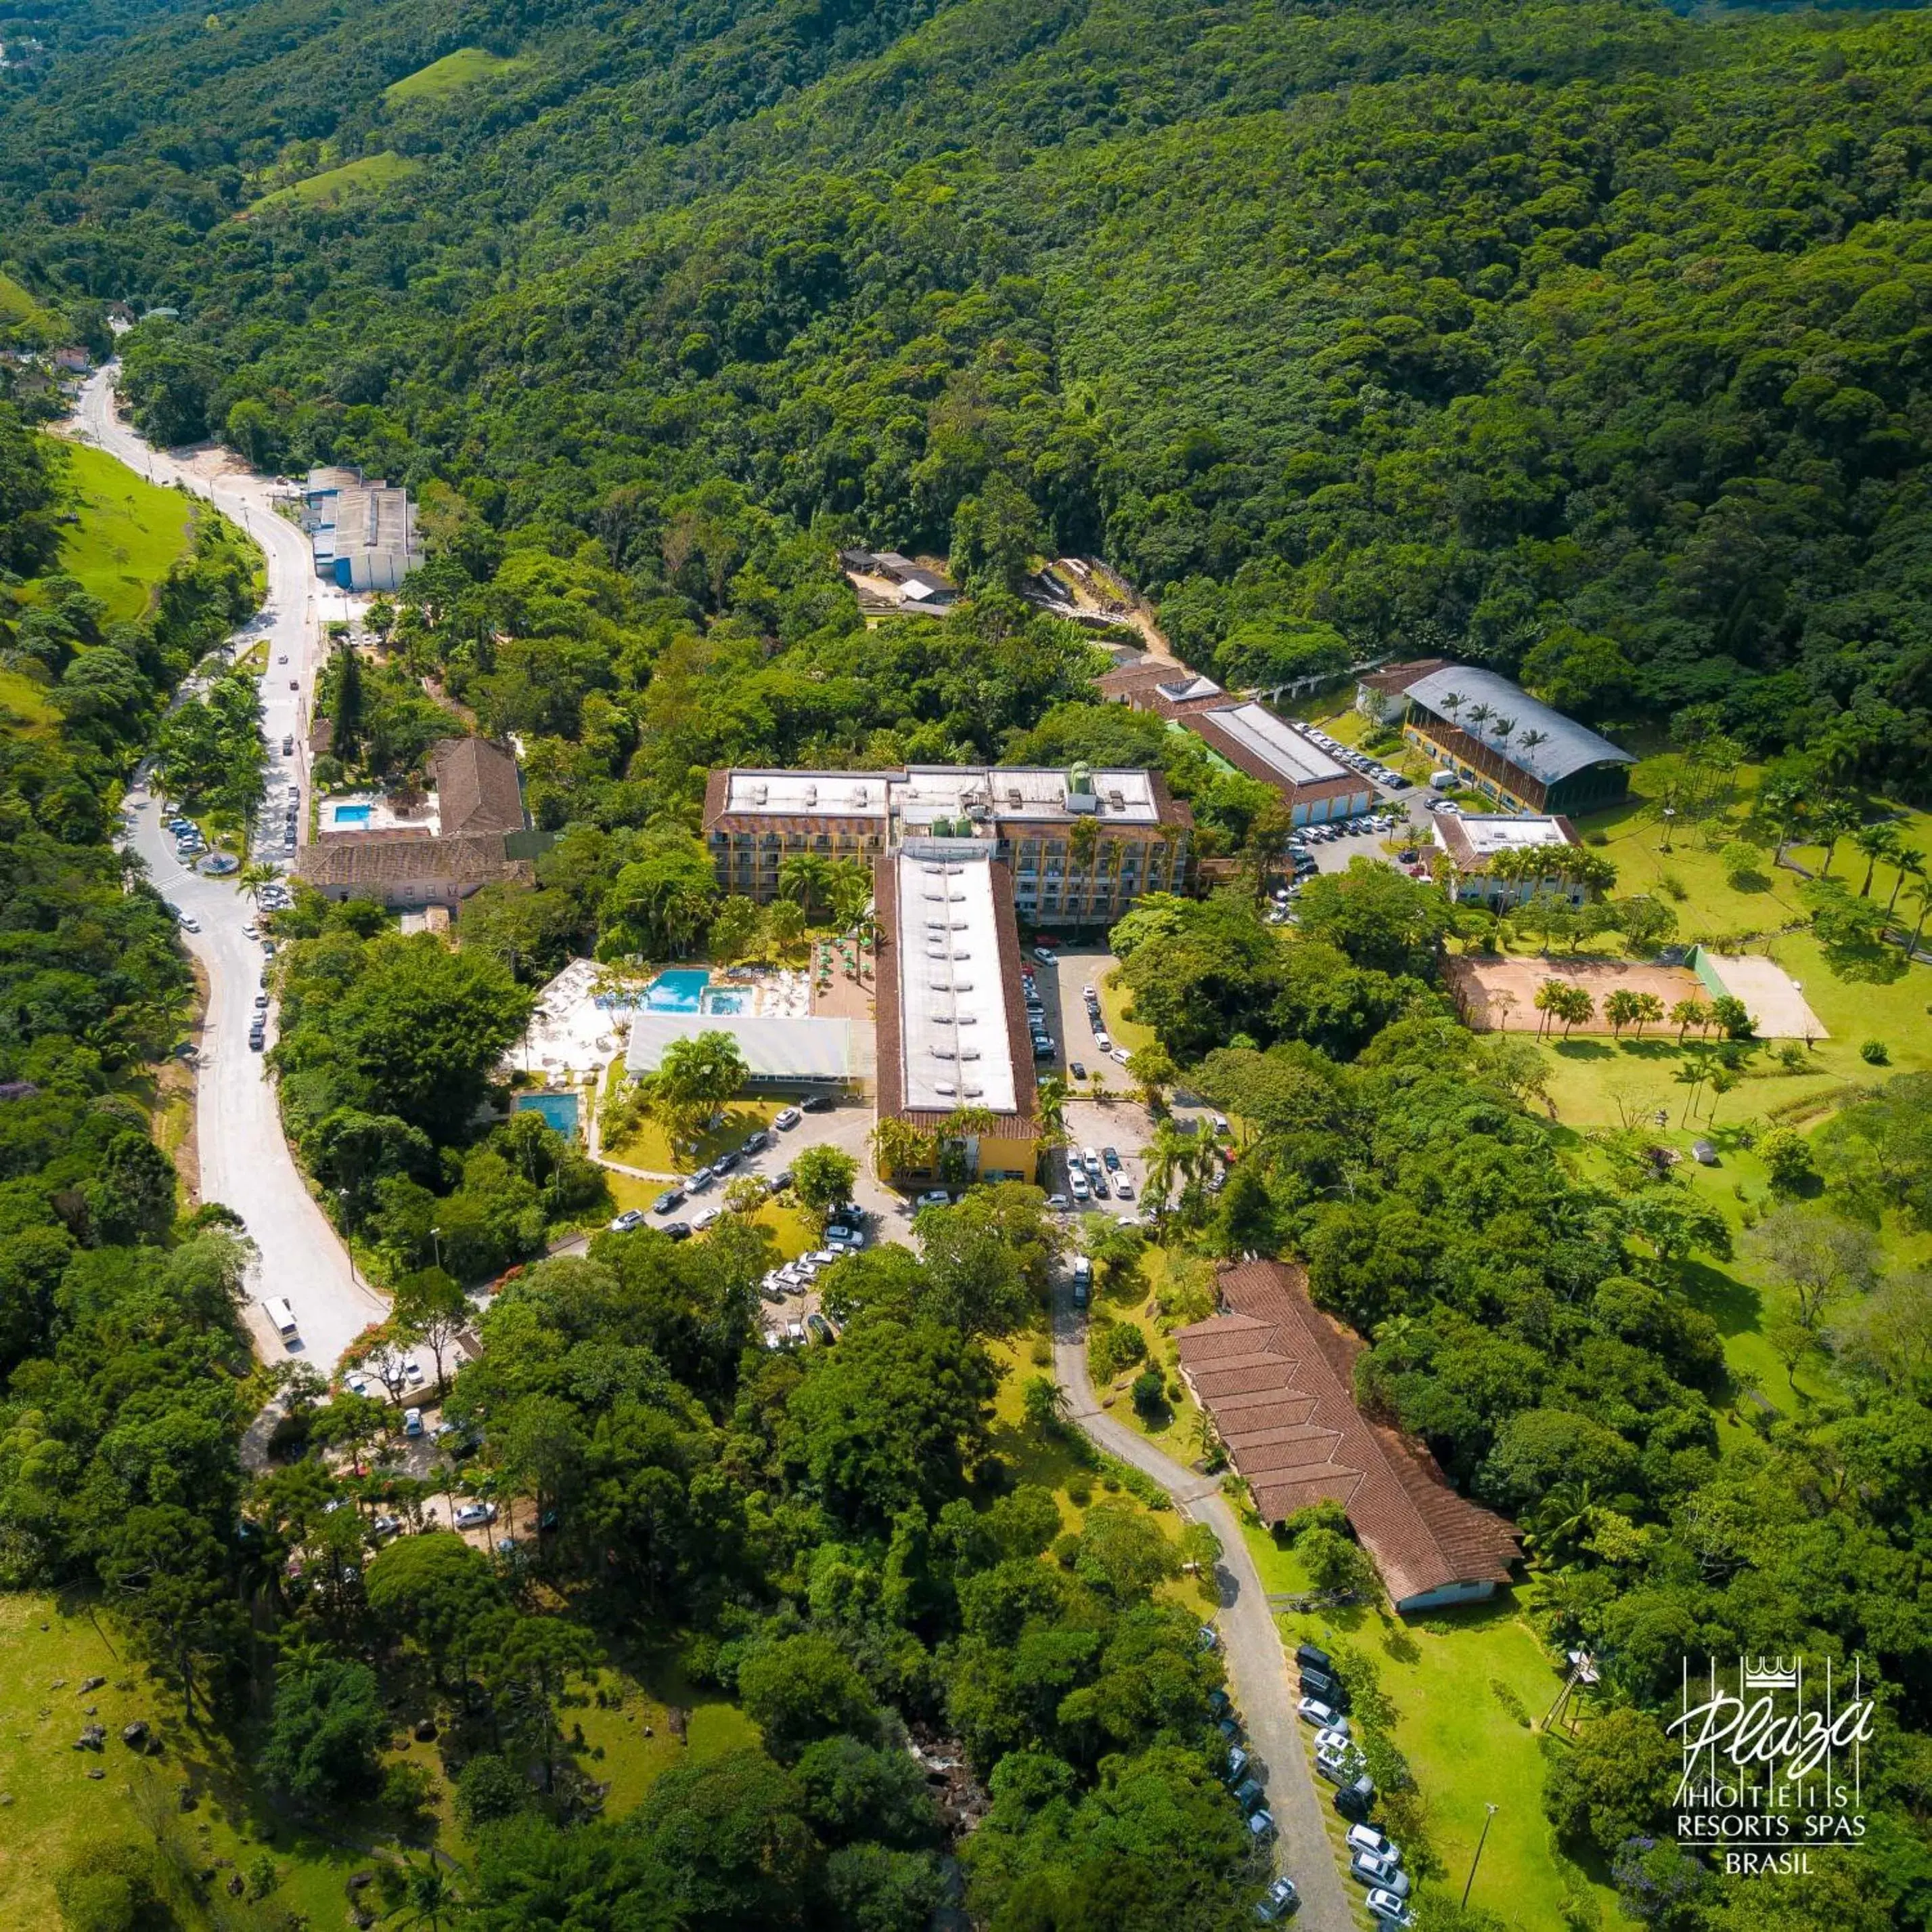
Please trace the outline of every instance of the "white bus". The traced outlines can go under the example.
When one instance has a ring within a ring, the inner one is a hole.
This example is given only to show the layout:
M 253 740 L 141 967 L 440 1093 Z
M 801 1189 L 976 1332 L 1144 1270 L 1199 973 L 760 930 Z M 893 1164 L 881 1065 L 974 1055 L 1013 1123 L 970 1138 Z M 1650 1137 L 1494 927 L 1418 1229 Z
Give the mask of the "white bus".
M 292 1307 L 284 1298 L 264 1299 L 261 1305 L 268 1320 L 286 1342 L 292 1342 L 298 1336 L 298 1325 Z

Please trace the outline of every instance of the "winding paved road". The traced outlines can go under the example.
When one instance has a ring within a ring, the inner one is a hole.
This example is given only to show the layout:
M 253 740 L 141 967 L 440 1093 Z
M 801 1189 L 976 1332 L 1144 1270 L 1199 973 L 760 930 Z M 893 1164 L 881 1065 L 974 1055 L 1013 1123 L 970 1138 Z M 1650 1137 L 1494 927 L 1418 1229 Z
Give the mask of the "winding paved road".
M 283 1134 L 274 1088 L 247 1036 L 265 962 L 260 945 L 244 932 L 253 910 L 232 882 L 206 878 L 179 864 L 152 794 L 139 787 L 131 793 L 132 841 L 162 896 L 198 922 L 200 932 L 182 935 L 206 973 L 211 992 L 196 1081 L 196 1132 L 202 1198 L 223 1202 L 242 1216 L 260 1254 L 250 1284 L 247 1318 L 264 1360 L 306 1359 L 327 1373 L 358 1332 L 387 1312 L 386 1304 L 364 1284 L 296 1167 Z M 66 434 L 104 450 L 152 481 L 184 486 L 213 502 L 260 543 L 268 562 L 268 597 L 263 611 L 236 634 L 243 644 L 268 638 L 270 662 L 262 690 L 272 789 L 303 781 L 306 766 L 278 757 L 284 736 L 293 735 L 302 760 L 304 722 L 318 662 L 326 590 L 316 580 L 308 538 L 273 511 L 270 480 L 243 469 L 225 452 L 200 450 L 180 458 L 152 449 L 118 419 L 112 386 L 116 365 L 110 364 L 88 380 Z M 272 1329 L 258 1306 L 262 1296 L 286 1298 L 296 1314 L 300 1340 L 292 1349 Z M 339 614 L 340 599 L 328 596 L 329 615 Z
M 1183 1514 L 1210 1526 L 1222 1546 L 1216 1576 L 1221 1606 L 1217 1620 L 1231 1688 L 1252 1750 L 1266 1766 L 1269 1808 L 1277 1826 L 1276 1868 L 1294 1878 L 1302 1904 L 1292 1924 L 1300 1932 L 1354 1932 L 1356 1922 L 1324 1826 L 1322 1804 L 1304 1744 L 1285 1653 L 1262 1582 L 1220 1480 L 1179 1465 L 1127 1424 L 1106 1413 L 1096 1400 L 1086 1366 L 1083 1318 L 1072 1305 L 1070 1283 L 1056 1286 L 1054 1333 L 1055 1376 L 1066 1392 L 1069 1416 L 1100 1448 L 1150 1475 L 1169 1492 Z

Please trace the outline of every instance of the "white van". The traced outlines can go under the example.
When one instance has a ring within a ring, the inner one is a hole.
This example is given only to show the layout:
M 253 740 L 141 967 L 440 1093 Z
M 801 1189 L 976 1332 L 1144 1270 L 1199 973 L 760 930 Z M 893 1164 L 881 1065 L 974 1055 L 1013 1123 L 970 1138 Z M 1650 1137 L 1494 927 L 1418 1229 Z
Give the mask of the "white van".
M 298 1337 L 298 1325 L 292 1307 L 284 1298 L 263 1299 L 261 1306 L 269 1322 L 285 1342 L 291 1343 Z
M 1092 1278 L 1092 1266 L 1090 1260 L 1086 1256 L 1076 1256 L 1072 1261 L 1072 1280 L 1073 1298 L 1076 1306 L 1084 1308 L 1088 1304 Z

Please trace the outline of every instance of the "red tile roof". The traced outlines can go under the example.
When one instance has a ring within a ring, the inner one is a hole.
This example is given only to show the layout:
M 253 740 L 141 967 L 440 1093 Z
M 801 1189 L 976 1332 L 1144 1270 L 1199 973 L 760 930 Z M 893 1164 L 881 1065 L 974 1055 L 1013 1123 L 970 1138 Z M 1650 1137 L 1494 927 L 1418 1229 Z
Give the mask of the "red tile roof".
M 1313 1307 L 1300 1270 L 1275 1262 L 1250 1262 L 1225 1269 L 1219 1282 L 1226 1312 L 1179 1331 L 1175 1337 L 1184 1371 L 1214 1424 L 1265 1520 L 1274 1522 L 1325 1497 L 1340 1501 L 1397 1606 L 1455 1582 L 1507 1582 L 1516 1550 L 1514 1528 L 1504 1519 L 1457 1495 L 1428 1454 L 1395 1430 L 1363 1416 L 1352 1397 L 1354 1363 L 1364 1345 Z
M 434 748 L 431 760 L 437 800 L 440 835 L 443 837 L 522 832 L 525 822 L 516 760 L 512 754 L 482 739 L 464 738 L 441 740 Z

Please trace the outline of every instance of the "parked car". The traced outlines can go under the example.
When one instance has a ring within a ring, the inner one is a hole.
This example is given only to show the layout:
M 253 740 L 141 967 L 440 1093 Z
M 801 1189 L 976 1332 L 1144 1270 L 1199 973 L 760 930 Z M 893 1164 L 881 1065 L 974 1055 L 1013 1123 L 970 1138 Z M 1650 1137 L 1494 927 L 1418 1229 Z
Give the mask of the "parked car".
M 943 1188 L 925 1191 L 917 1196 L 914 1204 L 916 1208 L 951 1205 L 951 1196 Z
M 789 1130 L 799 1125 L 802 1118 L 801 1109 L 795 1106 L 788 1106 L 782 1109 L 774 1118 L 773 1126 L 779 1130 Z
M 1384 1889 L 1400 1899 L 1406 1900 L 1411 1890 L 1410 1880 L 1394 1862 L 1359 1850 L 1353 1853 L 1351 1862 L 1351 1876 L 1364 1886 Z
M 1241 1735 L 1240 1727 L 1238 1720 L 1231 1714 L 1224 1714 L 1216 1720 L 1216 1729 L 1231 1747 L 1239 1744 Z
M 856 1252 L 863 1250 L 866 1238 L 862 1232 L 856 1229 L 842 1228 L 836 1229 L 827 1229 L 825 1238 L 830 1249 L 841 1253 Z
M 405 1409 L 404 1417 L 404 1432 L 406 1436 L 415 1437 L 422 1436 L 424 1429 L 422 1412 L 420 1408 L 412 1406 Z
M 768 1193 L 776 1196 L 788 1190 L 794 1185 L 794 1174 L 788 1168 L 767 1178 L 766 1186 Z
M 1245 1813 L 1251 1814 L 1265 1808 L 1266 1794 L 1264 1786 L 1251 1776 L 1245 1778 L 1233 1787 L 1232 1792 Z
M 800 1104 L 802 1112 L 817 1112 L 830 1110 L 834 1104 L 832 1096 L 825 1094 L 813 1094 L 803 1100 Z
M 1317 1696 L 1339 1706 L 1342 1702 L 1338 1682 L 1319 1668 L 1303 1666 L 1300 1672 L 1300 1684 L 1303 1694 Z
M 1094 1030 L 1094 1038 L 1096 1046 L 1103 1052 L 1110 1051 L 1112 1045 L 1111 1037 L 1103 1029 L 1097 1028 Z
M 1340 1814 L 1354 1822 L 1365 1822 L 1373 1807 L 1377 1790 L 1371 1778 L 1364 1773 L 1336 1790 L 1331 1802 Z
M 1056 956 L 1046 947 L 1036 946 L 1033 950 L 1033 956 L 1042 964 L 1052 968 L 1056 964 Z
M 740 1165 L 742 1156 L 737 1151 L 728 1150 L 716 1159 L 711 1165 L 711 1173 L 714 1178 L 721 1178 L 732 1172 Z
M 716 1178 L 716 1172 L 711 1166 L 700 1167 L 689 1178 L 686 1184 L 688 1192 L 694 1194 L 703 1192 L 712 1185 Z
M 1276 1879 L 1253 1909 L 1256 1922 L 1264 1924 L 1274 1924 L 1293 1913 L 1298 1907 L 1299 1898 L 1292 1879 L 1285 1876 Z
M 690 1224 L 680 1220 L 664 1223 L 658 1232 L 672 1241 L 682 1241 L 691 1238 L 693 1231 Z
M 1217 1719 L 1232 1714 L 1233 1708 L 1232 1700 L 1225 1690 L 1217 1688 L 1210 1693 L 1207 1700 L 1207 1705 L 1210 1717 Z
M 1251 1760 L 1250 1752 L 1237 1744 L 1229 1750 L 1226 1764 L 1221 1774 L 1223 1783 L 1232 1788 L 1240 1783 L 1247 1774 Z
M 651 1212 L 660 1216 L 668 1214 L 686 1202 L 687 1196 L 682 1190 L 674 1188 L 664 1190 L 652 1202 Z
M 1364 1823 L 1351 1826 L 1345 1840 L 1352 1856 L 1362 1851 L 1387 1862 L 1392 1866 L 1400 1865 L 1402 1856 L 1398 1846 L 1383 1833 Z
M 472 1502 L 458 1505 L 454 1513 L 454 1522 L 458 1529 L 484 1526 L 494 1522 L 497 1513 L 494 1504 L 482 1502 Z
M 702 1209 L 693 1216 L 690 1225 L 692 1232 L 702 1232 L 715 1224 L 721 1216 L 723 1209 L 714 1205 Z
M 1111 1172 L 1118 1172 L 1122 1165 L 1117 1148 L 1109 1144 L 1101 1149 L 1101 1158 L 1105 1166 Z
M 1345 1722 L 1342 1726 L 1322 1729 L 1316 1733 L 1315 1747 L 1318 1754 L 1324 1750 L 1344 1752 L 1353 1748 L 1353 1740 Z
M 1103 1201 L 1110 1198 L 1110 1189 L 1105 1173 L 1096 1172 L 1090 1178 L 1090 1190 L 1095 1201 Z
M 627 1233 L 644 1224 L 646 1216 L 640 1210 L 628 1210 L 620 1214 L 608 1223 L 609 1232 L 620 1233 Z
M 1318 1749 L 1314 1756 L 1317 1772 L 1328 1781 L 1340 1786 L 1348 1786 L 1361 1775 L 1364 1764 L 1360 1754 L 1352 1745 L 1343 1748 Z
M 1124 1067 L 1127 1065 L 1131 1057 L 1128 1051 L 1116 1046 L 1109 1049 L 1110 1057 Z
M 1070 1062 L 1068 1071 L 1071 1077 L 1076 1081 L 1084 1081 L 1088 1076 L 1086 1070 L 1083 1064 L 1077 1060 Z
M 1130 1200 L 1134 1197 L 1134 1186 L 1129 1177 L 1124 1174 L 1114 1176 L 1112 1184 L 1114 1194 L 1121 1200 Z
M 1267 1843 L 1275 1836 L 1275 1824 L 1270 1813 L 1264 1808 L 1252 1813 L 1246 1822 L 1252 1842 L 1258 1845 Z
M 829 1344 L 834 1338 L 830 1324 L 822 1314 L 814 1311 L 807 1316 L 806 1322 L 806 1329 L 814 1340 L 821 1344 Z
M 1048 1212 L 1063 1212 L 1070 1207 L 1070 1198 L 1066 1193 L 1054 1192 L 1048 1196 L 1045 1204 Z
M 1369 1891 L 1365 1902 L 1370 1915 L 1386 1924 L 1397 1928 L 1406 1928 L 1414 1924 L 1413 1918 L 1402 1898 L 1388 1888 L 1378 1888 Z
M 284 757 L 293 755 L 294 740 L 292 734 L 285 734 L 281 742 L 281 753 Z
M 748 1136 L 738 1150 L 741 1156 L 747 1158 L 763 1150 L 770 1144 L 771 1137 L 769 1132 L 760 1129 Z
M 393 1535 L 400 1532 L 403 1526 L 402 1520 L 398 1516 L 387 1513 L 379 1513 L 372 1519 L 371 1528 L 378 1535 Z
M 1092 1190 L 1084 1172 L 1078 1168 L 1070 1166 L 1069 1186 L 1075 1203 L 1089 1202 L 1092 1197 Z
M 1320 1729 L 1334 1728 L 1340 1714 L 1330 1706 L 1313 1696 L 1303 1696 L 1298 1703 L 1298 1713 L 1303 1721 Z
M 1204 1624 L 1199 1627 L 1197 1634 L 1197 1642 L 1201 1649 L 1210 1652 L 1218 1649 L 1220 1644 L 1218 1633 L 1211 1624 Z
M 802 1346 L 806 1340 L 806 1331 L 803 1324 L 798 1321 L 792 1321 L 787 1324 L 786 1334 L 788 1342 L 794 1346 Z
M 1328 1672 L 1332 1671 L 1332 1661 L 1328 1654 L 1312 1645 L 1304 1643 L 1298 1646 L 1294 1654 L 1298 1665 L 1304 1668 Z

